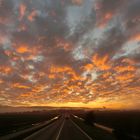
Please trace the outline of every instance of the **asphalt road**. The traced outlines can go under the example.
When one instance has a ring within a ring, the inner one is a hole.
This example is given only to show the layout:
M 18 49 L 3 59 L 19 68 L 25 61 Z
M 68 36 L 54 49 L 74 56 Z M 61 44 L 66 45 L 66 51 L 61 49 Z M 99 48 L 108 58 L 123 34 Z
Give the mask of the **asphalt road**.
M 95 140 L 93 139 L 87 134 L 76 124 L 69 118 L 66 118 L 62 116 L 62 117 L 55 122 L 47 126 L 40 130 L 25 138 L 24 140 Z
M 56 117 L 41 125 L 37 126 L 34 127 L 36 128 L 31 128 L 31 130 L 26 130 L 22 132 L 17 133 L 8 135 L 8 136 L 1 137 L 0 140 L 116 140 L 112 134 L 106 131 L 94 126 L 84 123 L 84 121 L 77 117 L 77 118 L 71 115 L 65 114 L 59 117 Z

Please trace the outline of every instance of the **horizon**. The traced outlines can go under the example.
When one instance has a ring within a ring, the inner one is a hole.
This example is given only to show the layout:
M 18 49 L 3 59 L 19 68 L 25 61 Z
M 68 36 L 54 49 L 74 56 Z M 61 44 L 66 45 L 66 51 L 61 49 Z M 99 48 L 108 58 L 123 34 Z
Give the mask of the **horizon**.
M 128 108 L 130 109 L 126 108 L 109 108 L 102 106 L 104 107 L 90 107 L 86 106 L 88 107 L 82 106 L 77 107 L 79 106 L 72 106 L 74 107 L 68 106 L 1 106 L 0 104 L 0 112 L 3 107 L 4 109 L 11 108 L 16 108 L 14 109 L 19 108 L 34 109 L 59 109 L 57 110 L 61 109 L 65 109 L 63 108 L 68 109 L 82 109 L 97 110 L 109 110 L 112 111 L 110 110 L 114 111 L 112 110 L 116 111 L 114 110 L 119 111 L 140 111 L 140 109 L 138 108 Z M 37 110 L 40 111 L 44 111 L 42 110 Z

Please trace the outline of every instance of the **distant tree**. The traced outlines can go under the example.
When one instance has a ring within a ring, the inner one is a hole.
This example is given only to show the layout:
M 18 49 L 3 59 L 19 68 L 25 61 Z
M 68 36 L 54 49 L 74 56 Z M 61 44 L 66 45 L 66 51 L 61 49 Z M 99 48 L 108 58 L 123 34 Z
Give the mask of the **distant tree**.
M 94 125 L 95 119 L 95 115 L 93 111 L 90 111 L 86 113 L 85 116 L 85 123 L 87 123 L 89 125 Z

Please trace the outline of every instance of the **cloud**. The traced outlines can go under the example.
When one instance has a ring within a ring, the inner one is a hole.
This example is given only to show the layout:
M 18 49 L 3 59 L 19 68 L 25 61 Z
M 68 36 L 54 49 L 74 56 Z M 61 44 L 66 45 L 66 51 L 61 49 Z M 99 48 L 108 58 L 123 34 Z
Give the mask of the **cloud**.
M 1 1 L 0 10 L 0 23 L 5 24 L 9 21 L 13 19 L 12 18 L 14 13 L 13 8 L 14 10 L 14 5 L 13 1 L 9 0 L 3 0 Z
M 123 46 L 126 41 L 126 37 L 124 32 L 119 29 L 122 27 L 116 26 L 114 27 L 113 27 L 109 29 L 103 33 L 103 37 L 99 42 L 95 50 L 98 54 L 98 55 L 103 56 L 108 55 L 109 58 L 112 58 Z
M 97 55 L 99 54 L 95 54 L 93 57 L 93 60 L 92 60 L 95 66 L 99 68 L 101 70 L 108 70 L 112 67 L 108 64 L 108 61 L 109 59 L 107 55 L 102 58 Z
M 38 15 L 38 11 L 34 10 L 33 10 L 28 17 L 28 20 L 32 22 L 33 21 L 34 21 L 36 16 Z
M 107 0 L 97 0 L 94 6 L 96 10 L 97 24 L 96 22 L 98 28 L 99 27 L 104 27 L 116 16 L 117 18 L 117 16 L 124 7 L 122 6 L 126 5 L 126 1 L 124 0 L 116 0 L 118 1 L 111 0 L 105 1 Z
M 60 103 L 64 105 L 67 104 L 78 104 L 87 106 L 94 102 L 98 104 L 101 101 L 110 104 L 118 102 L 118 104 L 127 101 L 130 96 L 137 97 L 139 93 L 139 86 L 140 78 L 139 74 L 140 62 L 140 49 L 139 44 L 140 40 L 139 27 L 139 0 L 130 1 L 132 0 L 78 0 L 36 0 L 32 1 L 22 0 L 2 0 L 0 7 L 0 91 L 1 89 L 0 98 L 4 98 L 3 104 L 7 105 L 19 105 L 23 104 L 32 105 L 46 105 Z
M 26 10 L 26 5 L 22 3 L 21 4 L 19 7 L 19 11 L 20 15 L 19 20 L 23 20 L 21 19 L 25 16 L 26 12 L 25 14 Z
M 125 21 L 127 26 L 125 27 L 129 27 L 127 29 L 131 30 L 131 28 L 134 29 L 135 28 L 138 27 L 139 19 L 139 14 L 140 10 L 139 7 L 140 1 L 138 0 L 134 0 L 133 2 L 129 2 L 127 5 L 127 9 L 126 7 L 124 15 L 123 17 Z M 133 28 L 131 27 L 135 27 Z
M 3 48 L 2 47 L 1 45 L 0 48 L 0 64 L 3 64 L 3 62 L 7 63 L 8 61 L 8 57 L 5 52 Z
M 72 3 L 77 5 L 81 5 L 83 2 L 83 0 L 72 0 Z
M 25 85 L 22 85 L 18 83 L 16 83 L 12 85 L 12 89 L 13 88 L 26 89 L 28 89 L 31 88 Z

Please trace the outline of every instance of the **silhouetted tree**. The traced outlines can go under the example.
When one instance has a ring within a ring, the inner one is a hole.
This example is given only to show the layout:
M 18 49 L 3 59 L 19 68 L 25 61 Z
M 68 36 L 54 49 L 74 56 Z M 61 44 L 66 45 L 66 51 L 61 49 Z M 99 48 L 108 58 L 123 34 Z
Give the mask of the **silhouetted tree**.
M 86 113 L 85 116 L 85 123 L 87 123 L 89 125 L 94 125 L 95 119 L 95 115 L 93 111 L 90 111 Z

